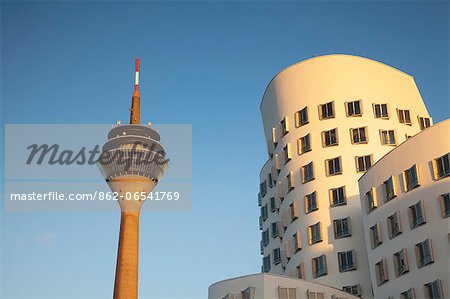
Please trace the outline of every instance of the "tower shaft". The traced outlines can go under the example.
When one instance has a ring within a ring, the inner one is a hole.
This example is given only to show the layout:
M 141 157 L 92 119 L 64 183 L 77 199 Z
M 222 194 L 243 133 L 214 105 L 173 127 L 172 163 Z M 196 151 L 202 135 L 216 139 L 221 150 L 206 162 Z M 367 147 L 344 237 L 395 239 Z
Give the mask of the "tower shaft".
M 114 299 L 122 299 L 120 298 L 134 299 L 138 298 L 138 265 L 139 243 L 139 211 L 129 211 L 127 212 L 121 212 L 121 219 L 119 241 L 114 291 Z

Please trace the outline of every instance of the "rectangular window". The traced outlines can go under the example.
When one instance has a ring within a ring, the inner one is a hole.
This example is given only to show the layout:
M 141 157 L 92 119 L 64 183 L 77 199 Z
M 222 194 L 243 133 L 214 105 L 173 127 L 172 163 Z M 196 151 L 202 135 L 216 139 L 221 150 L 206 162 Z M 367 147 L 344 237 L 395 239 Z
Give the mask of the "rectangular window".
M 296 299 L 297 297 L 297 293 L 296 288 L 291 288 L 279 287 L 278 289 L 279 299 Z
M 330 200 L 330 204 L 332 207 L 341 205 L 345 205 L 346 203 L 345 187 L 343 185 L 342 187 L 334 188 L 329 190 Z
M 262 232 L 262 240 L 263 246 L 267 246 L 269 243 L 269 232 L 270 231 L 266 230 Z
M 409 211 L 410 225 L 411 229 L 413 229 L 426 223 L 425 209 L 423 201 L 420 201 L 415 204 L 409 207 Z
M 360 127 L 358 128 L 354 128 L 350 129 L 351 139 L 353 144 L 367 143 L 368 141 L 366 130 L 366 127 Z
M 426 239 L 426 240 L 415 245 L 416 257 L 418 267 L 420 268 L 430 264 L 434 263 L 434 259 L 433 255 L 432 244 L 431 239 Z
M 335 114 L 334 113 L 334 102 L 328 102 L 328 103 L 320 105 L 319 108 L 319 119 L 322 120 L 326 119 L 333 118 Z
M 280 172 L 281 168 L 281 158 L 279 154 L 277 152 L 274 156 L 274 166 L 275 172 L 273 176 L 276 178 L 278 173 Z
M 287 192 L 289 192 L 295 188 L 295 182 L 294 175 L 293 171 L 291 171 L 287 174 L 286 178 L 287 184 Z
M 431 123 L 430 118 L 424 117 L 418 117 L 419 125 L 421 130 L 423 130 L 431 126 Z
M 326 259 L 326 255 L 322 254 L 321 256 L 316 257 L 312 259 L 312 267 L 313 277 L 316 278 L 326 275 L 327 275 L 327 268 Z
M 342 168 L 341 157 L 337 157 L 335 158 L 326 160 L 325 162 L 326 170 L 327 175 L 330 176 L 335 175 L 342 174 Z
M 397 110 L 398 114 L 399 122 L 403 124 L 411 125 L 410 111 L 408 110 L 403 110 L 399 109 Z
M 396 192 L 394 182 L 394 178 L 392 175 L 389 179 L 383 182 L 383 188 L 385 192 L 385 202 L 387 202 L 391 200 L 396 197 Z
M 301 262 L 297 267 L 297 277 L 300 279 L 305 279 L 305 274 L 304 263 Z
M 337 128 L 331 130 L 325 131 L 322 132 L 322 141 L 323 147 L 334 146 L 338 145 L 338 141 Z
M 263 221 L 265 221 L 268 217 L 268 208 L 266 203 L 265 205 L 260 208 L 261 212 L 261 216 Z
M 272 176 L 272 175 L 270 172 L 268 175 L 268 184 L 271 189 L 273 186 L 273 181 L 274 183 Z
M 401 293 L 401 299 L 414 299 L 416 298 L 414 288 L 411 288 Z
M 271 197 L 270 200 L 270 208 L 271 212 L 273 212 L 277 211 L 277 206 L 276 202 L 275 197 Z
M 380 286 L 387 282 L 388 280 L 388 275 L 386 261 L 384 258 L 379 261 L 379 262 L 375 264 L 375 270 L 377 282 L 377 285 Z
M 292 240 L 293 252 L 295 253 L 302 249 L 301 235 L 300 232 L 297 231 L 293 236 Z
M 382 118 L 386 119 L 390 117 L 389 116 L 387 104 L 374 104 L 373 106 L 374 110 L 374 114 L 376 118 Z
M 306 195 L 305 198 L 305 213 L 307 214 L 312 212 L 313 211 L 318 210 L 317 198 L 315 197 L 317 196 L 316 191 Z
M 313 162 L 310 162 L 310 163 L 302 167 L 302 182 L 305 183 L 310 181 L 314 179 Z
M 308 134 L 298 139 L 298 150 L 299 154 L 302 154 L 311 151 L 311 145 L 310 134 Z
M 270 271 L 271 267 L 270 258 L 270 254 L 264 257 L 263 258 L 263 272 L 267 272 L 266 273 Z
M 401 234 L 402 233 L 402 229 L 400 212 L 398 211 L 396 211 L 396 212 L 387 218 L 387 223 L 389 234 L 389 238 L 392 239 Z
M 369 213 L 375 209 L 376 207 L 377 209 L 378 203 L 376 194 L 376 190 L 375 188 L 371 188 L 366 194 L 367 209 L 367 213 Z
M 348 218 L 337 219 L 333 221 L 334 231 L 335 239 L 345 238 L 346 237 L 350 237 L 351 235 L 351 226 L 350 217 L 346 217 Z
M 280 233 L 279 228 L 280 224 L 278 222 L 274 222 L 272 223 L 271 224 L 272 238 L 276 238 L 280 236 Z
M 366 172 L 372 165 L 372 155 L 367 155 L 365 156 L 359 156 L 355 157 L 356 164 L 356 168 L 357 172 Z
M 289 127 L 288 118 L 287 116 L 283 118 L 280 122 L 282 134 L 282 137 L 288 133 L 289 131 Z
M 436 179 L 440 179 L 446 177 L 450 175 L 450 166 L 449 161 L 450 157 L 450 153 L 447 153 L 447 154 L 440 157 L 434 160 L 435 176 Z
M 273 250 L 273 254 L 274 264 L 276 265 L 280 263 L 281 261 L 281 253 L 280 248 L 276 248 Z
M 279 181 L 278 184 L 278 189 L 276 191 L 276 197 L 282 202 L 284 200 L 285 192 L 284 182 L 283 181 Z
M 300 110 L 295 113 L 295 125 L 297 128 L 306 124 L 309 123 L 308 112 L 308 107 L 304 107 L 304 108 Z
M 284 230 L 284 232 L 289 224 L 289 211 L 287 209 L 283 209 L 281 212 L 281 220 L 282 226 Z
M 256 288 L 254 287 L 249 287 L 242 291 L 241 294 L 241 299 L 253 299 L 255 296 Z
M 356 265 L 354 259 L 355 259 L 355 255 L 353 250 L 350 251 L 338 252 L 339 270 L 341 272 L 345 272 L 353 270 L 356 270 Z
M 346 104 L 346 108 L 347 116 L 361 116 L 362 114 L 362 108 L 361 101 L 359 100 L 357 101 L 347 102 Z
M 309 244 L 311 245 L 322 241 L 321 232 L 321 226 L 320 222 L 316 222 L 318 223 L 309 226 Z
M 343 287 L 343 291 L 344 291 L 348 293 L 356 296 L 360 296 L 361 294 L 361 287 L 358 283 L 357 285 L 345 286 Z
M 404 274 L 409 272 L 409 266 L 408 261 L 407 252 L 405 248 L 404 248 L 398 252 L 397 251 L 394 255 L 394 264 L 395 272 L 397 277 L 401 276 Z
M 294 199 L 292 203 L 290 205 L 290 209 L 291 223 L 299 217 L 299 210 L 298 205 L 296 200 Z
M 260 182 L 260 194 L 263 198 L 267 193 L 267 184 L 265 179 L 261 184 Z
M 291 162 L 292 156 L 292 151 L 291 146 L 288 142 L 284 148 L 283 147 L 285 162 L 285 164 L 289 162 L 290 160 Z
M 272 130 L 272 140 L 274 148 L 276 147 L 278 143 L 277 132 L 275 127 L 273 127 Z
M 444 297 L 442 289 L 441 281 L 438 279 L 434 281 L 426 284 L 425 285 L 427 299 L 443 299 Z
M 375 225 L 370 228 L 370 232 L 372 249 L 376 248 L 377 247 L 382 244 L 382 241 L 381 228 L 380 224 L 377 222 Z
M 418 167 L 417 165 L 413 165 L 412 167 L 404 171 L 403 175 L 404 181 L 405 191 L 407 192 L 419 186 L 420 186 L 419 175 Z
M 322 299 L 326 298 L 323 296 L 325 296 L 323 292 L 313 291 L 307 290 L 307 299 Z
M 396 145 L 396 141 L 395 132 L 394 130 L 380 130 L 380 134 L 381 144 L 384 145 Z
M 445 193 L 447 194 L 442 194 L 440 197 L 440 202 L 442 215 L 445 219 L 446 218 L 450 216 L 450 197 L 449 195 L 450 193 Z

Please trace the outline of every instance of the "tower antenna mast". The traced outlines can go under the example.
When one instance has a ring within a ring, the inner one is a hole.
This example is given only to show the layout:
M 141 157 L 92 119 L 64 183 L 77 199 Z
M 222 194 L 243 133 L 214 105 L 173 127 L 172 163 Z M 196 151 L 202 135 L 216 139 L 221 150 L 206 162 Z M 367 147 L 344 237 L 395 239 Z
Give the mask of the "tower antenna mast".
M 130 117 L 130 124 L 140 124 L 140 105 L 139 84 L 139 67 L 140 59 L 136 57 L 135 64 L 135 81 L 134 92 L 132 98 L 131 110 Z

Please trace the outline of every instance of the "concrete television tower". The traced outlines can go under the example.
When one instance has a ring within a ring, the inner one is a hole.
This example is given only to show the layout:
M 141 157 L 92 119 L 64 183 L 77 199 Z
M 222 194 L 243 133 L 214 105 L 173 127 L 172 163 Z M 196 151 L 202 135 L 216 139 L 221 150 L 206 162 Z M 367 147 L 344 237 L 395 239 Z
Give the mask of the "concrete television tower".
M 104 144 L 102 154 L 103 158 L 99 159 L 98 166 L 107 183 L 118 199 L 121 211 L 121 220 L 114 290 L 114 298 L 126 299 L 133 299 L 138 297 L 138 264 L 139 242 L 139 220 L 140 210 L 146 197 L 154 188 L 168 167 L 164 149 L 160 143 L 160 134 L 149 126 L 140 125 L 139 65 L 139 59 L 136 59 L 136 69 L 134 93 L 132 99 L 130 118 L 130 124 L 120 126 L 120 123 L 108 133 L 108 141 Z

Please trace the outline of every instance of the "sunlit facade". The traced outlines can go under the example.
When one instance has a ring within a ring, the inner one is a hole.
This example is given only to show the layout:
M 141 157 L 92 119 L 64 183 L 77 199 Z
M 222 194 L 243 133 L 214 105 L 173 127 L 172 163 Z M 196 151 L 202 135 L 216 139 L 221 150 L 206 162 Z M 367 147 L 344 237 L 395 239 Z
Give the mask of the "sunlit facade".
M 261 110 L 269 159 L 262 168 L 260 175 L 260 191 L 258 199 L 261 211 L 260 215 L 262 272 L 286 275 L 329 286 L 366 298 L 373 298 L 366 245 L 364 241 L 363 214 L 361 207 L 358 180 L 375 162 L 405 140 L 433 124 L 413 79 L 410 75 L 374 60 L 350 55 L 327 55 L 304 60 L 285 69 L 275 76 L 269 84 L 262 99 Z
M 450 119 L 438 123 L 406 141 L 378 161 L 359 181 L 361 200 L 364 215 L 363 219 L 366 245 L 368 250 L 369 267 L 375 298 L 450 298 L 449 284 L 450 254 L 450 162 Z
M 295 299 L 299 298 L 312 299 L 357 299 L 357 297 L 351 295 L 341 290 L 315 283 L 283 276 L 264 273 L 266 274 L 255 274 L 224 280 L 214 284 L 209 287 L 208 294 L 208 299 Z

